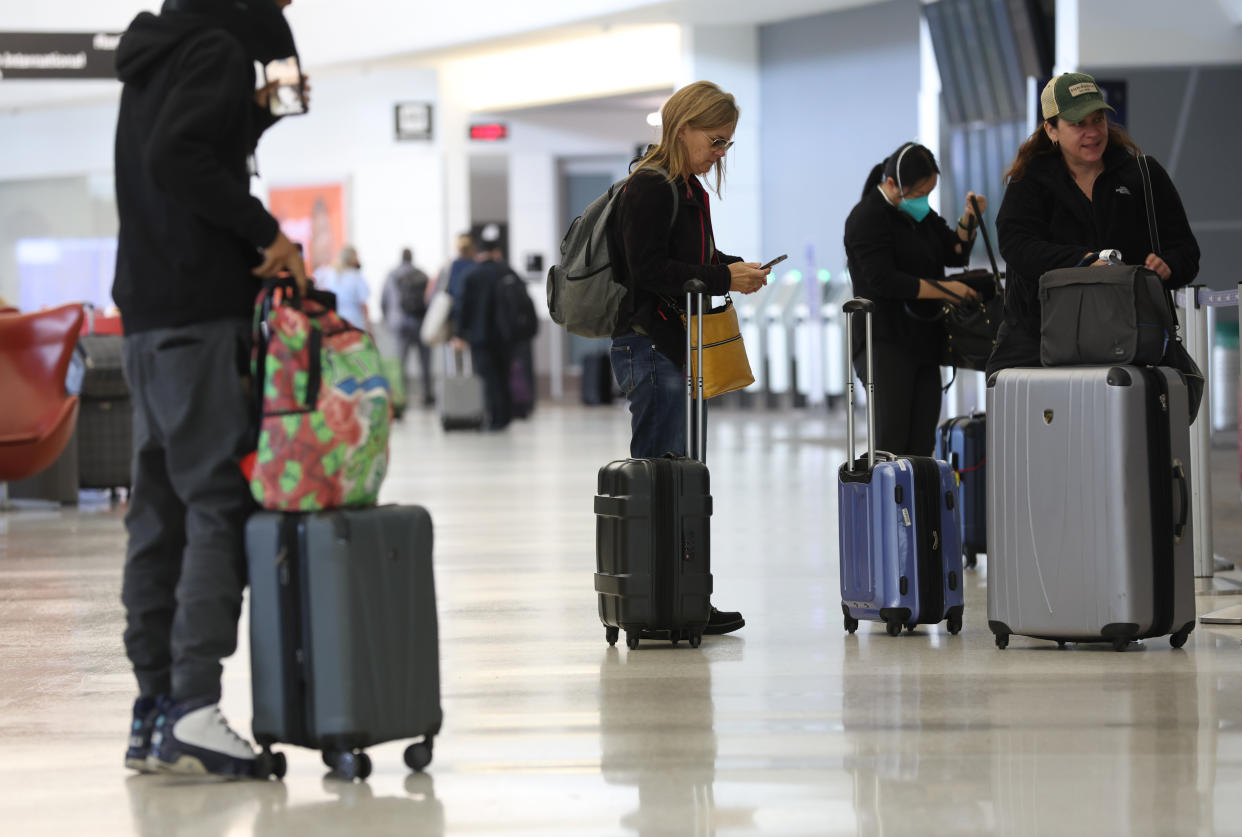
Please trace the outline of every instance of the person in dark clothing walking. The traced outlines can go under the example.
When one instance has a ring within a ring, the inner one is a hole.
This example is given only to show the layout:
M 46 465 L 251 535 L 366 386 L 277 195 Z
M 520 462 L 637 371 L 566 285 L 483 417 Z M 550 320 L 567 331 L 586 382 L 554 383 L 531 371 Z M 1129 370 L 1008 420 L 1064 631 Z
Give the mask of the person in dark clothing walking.
M 725 159 L 740 113 L 734 97 L 710 82 L 700 81 L 677 90 L 662 108 L 662 138 L 637 163 L 626 184 L 617 219 L 619 240 L 631 286 L 621 311 L 626 311 L 612 337 L 611 362 L 615 379 L 629 401 L 632 431 L 630 454 L 636 458 L 658 457 L 670 452 L 685 456 L 688 450 L 685 423 L 685 330 L 681 318 L 685 297 L 684 284 L 691 279 L 703 280 L 712 296 L 733 292 L 751 294 L 765 286 L 769 270 L 716 250 L 707 190 L 699 179 L 714 172 L 717 195 L 723 180 Z M 743 614 L 712 608 L 705 634 L 724 634 L 744 627 Z M 706 412 L 704 408 L 703 439 L 699 449 L 706 452 Z
M 234 652 L 246 575 L 242 531 L 254 505 L 238 463 L 255 442 L 247 384 L 251 316 L 260 278 L 287 268 L 304 291 L 307 278 L 297 249 L 249 189 L 250 161 L 261 133 L 275 121 L 266 108 L 270 87 L 256 91 L 254 64 L 297 54 L 283 11 L 289 0 L 167 0 L 159 15 L 138 14 L 120 41 L 116 64 L 123 87 L 115 142 L 115 178 L 120 225 L 113 296 L 123 316 L 125 373 L 134 404 L 132 487 L 125 522 L 129 538 L 121 594 L 126 611 L 125 646 L 139 686 L 125 765 L 140 771 L 157 770 L 243 776 L 253 773 L 254 749 L 231 729 L 219 711 L 221 660 Z
M 1007 281 L 1004 318 L 987 369 L 988 375 L 1009 367 L 1040 366 L 1041 307 L 1038 295 L 1039 278 L 1045 272 L 1082 263 L 1105 264 L 1110 254 L 1127 264 L 1145 266 L 1156 272 L 1170 289 L 1187 285 L 1198 275 L 1200 251 L 1179 196 L 1167 172 L 1154 159 L 1148 158 L 1161 253 L 1152 253 L 1137 146 L 1121 126 L 1111 122 L 1107 113 L 1112 112 L 1091 75 L 1068 72 L 1049 81 L 1040 97 L 1044 121 L 1021 147 L 1006 176 L 1008 183 L 997 217 L 998 245 L 1006 263 Z
M 512 421 L 512 406 L 509 379 L 511 347 L 496 329 L 496 289 L 501 279 L 513 272 L 504 258 L 503 250 L 497 242 L 482 247 L 483 259 L 459 281 L 461 291 L 453 322 L 453 345 L 459 352 L 469 346 L 473 371 L 483 380 L 485 408 L 488 417 L 487 430 L 502 430 Z
M 978 292 L 958 281 L 945 281 L 945 267 L 967 265 L 977 226 L 971 198 L 977 198 L 981 211 L 986 209 L 986 199 L 968 192 L 965 211 L 953 229 L 929 206 L 928 197 L 937 185 L 939 172 L 934 156 L 926 147 L 912 142 L 903 144 L 869 173 L 861 198 L 846 220 L 844 242 L 854 294 L 874 301 L 873 347 L 875 447 L 896 455 L 932 455 L 942 396 L 939 364 L 944 340 L 942 325 L 936 318 L 944 299 L 953 298 L 928 280 L 936 281 L 953 294 L 966 299 L 976 299 Z M 865 380 L 865 331 L 856 328 L 851 349 L 855 371 Z
M 422 322 L 427 309 L 427 298 L 429 290 L 429 278 L 425 273 L 413 265 L 412 252 L 409 248 L 404 248 L 401 255 L 401 263 L 389 273 L 383 290 L 382 307 L 387 323 L 397 341 L 397 356 L 406 391 L 408 392 L 408 376 L 406 372 L 410 349 L 417 351 L 421 375 L 424 406 L 431 406 L 434 402 L 434 387 L 431 372 L 430 349 L 421 339 Z

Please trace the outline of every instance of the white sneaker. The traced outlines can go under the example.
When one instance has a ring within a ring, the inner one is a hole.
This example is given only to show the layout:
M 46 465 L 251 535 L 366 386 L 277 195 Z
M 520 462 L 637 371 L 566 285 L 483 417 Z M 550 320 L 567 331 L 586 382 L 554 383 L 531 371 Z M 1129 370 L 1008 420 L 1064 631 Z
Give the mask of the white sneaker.
M 151 761 L 160 771 L 230 777 L 249 777 L 254 775 L 256 753 L 250 743 L 233 731 L 220 711 L 218 703 L 200 700 L 174 704 L 157 722 L 151 738 Z

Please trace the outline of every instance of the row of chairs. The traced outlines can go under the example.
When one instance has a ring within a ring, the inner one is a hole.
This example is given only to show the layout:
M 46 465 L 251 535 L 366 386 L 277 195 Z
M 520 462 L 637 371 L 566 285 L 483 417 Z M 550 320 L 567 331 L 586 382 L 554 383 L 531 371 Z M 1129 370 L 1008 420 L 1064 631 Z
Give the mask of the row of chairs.
M 32 476 L 47 468 L 61 455 L 75 430 L 78 414 L 78 397 L 67 393 L 65 387 L 66 374 L 84 321 L 83 306 L 75 303 L 25 314 L 11 308 L 0 308 L 0 390 L 5 402 L 0 411 L 0 484 L 15 481 Z

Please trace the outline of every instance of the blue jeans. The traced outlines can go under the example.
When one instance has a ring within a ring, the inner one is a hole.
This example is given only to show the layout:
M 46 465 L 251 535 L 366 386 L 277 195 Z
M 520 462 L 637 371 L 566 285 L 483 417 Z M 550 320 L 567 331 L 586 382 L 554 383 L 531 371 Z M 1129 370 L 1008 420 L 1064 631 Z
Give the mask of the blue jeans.
M 653 458 L 669 453 L 687 455 L 685 418 L 686 384 L 684 372 L 676 363 L 657 350 L 648 335 L 630 334 L 614 338 L 611 348 L 611 365 L 617 384 L 627 397 L 631 414 L 632 434 L 630 454 L 634 458 Z M 705 403 L 704 414 L 704 445 L 703 456 L 705 460 L 707 412 Z

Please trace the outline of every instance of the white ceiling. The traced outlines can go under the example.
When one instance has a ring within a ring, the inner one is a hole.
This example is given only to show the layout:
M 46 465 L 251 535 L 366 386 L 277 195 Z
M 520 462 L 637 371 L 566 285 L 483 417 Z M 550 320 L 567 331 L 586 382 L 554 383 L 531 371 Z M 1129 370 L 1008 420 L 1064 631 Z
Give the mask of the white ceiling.
M 503 47 L 597 32 L 612 25 L 662 22 L 694 25 L 761 24 L 876 3 L 883 0 L 749 0 L 537 0 L 523 4 L 505 0 L 295 0 L 286 12 L 297 37 L 304 65 L 310 73 L 329 71 L 334 65 L 407 60 L 429 63 Z M 7 31 L 56 32 L 122 31 L 139 11 L 158 9 L 159 0 L 59 0 L 34 4 L 25 0 L 0 0 L 0 27 Z M 115 82 L 18 81 L 0 80 L 0 110 L 113 100 L 119 91 Z

